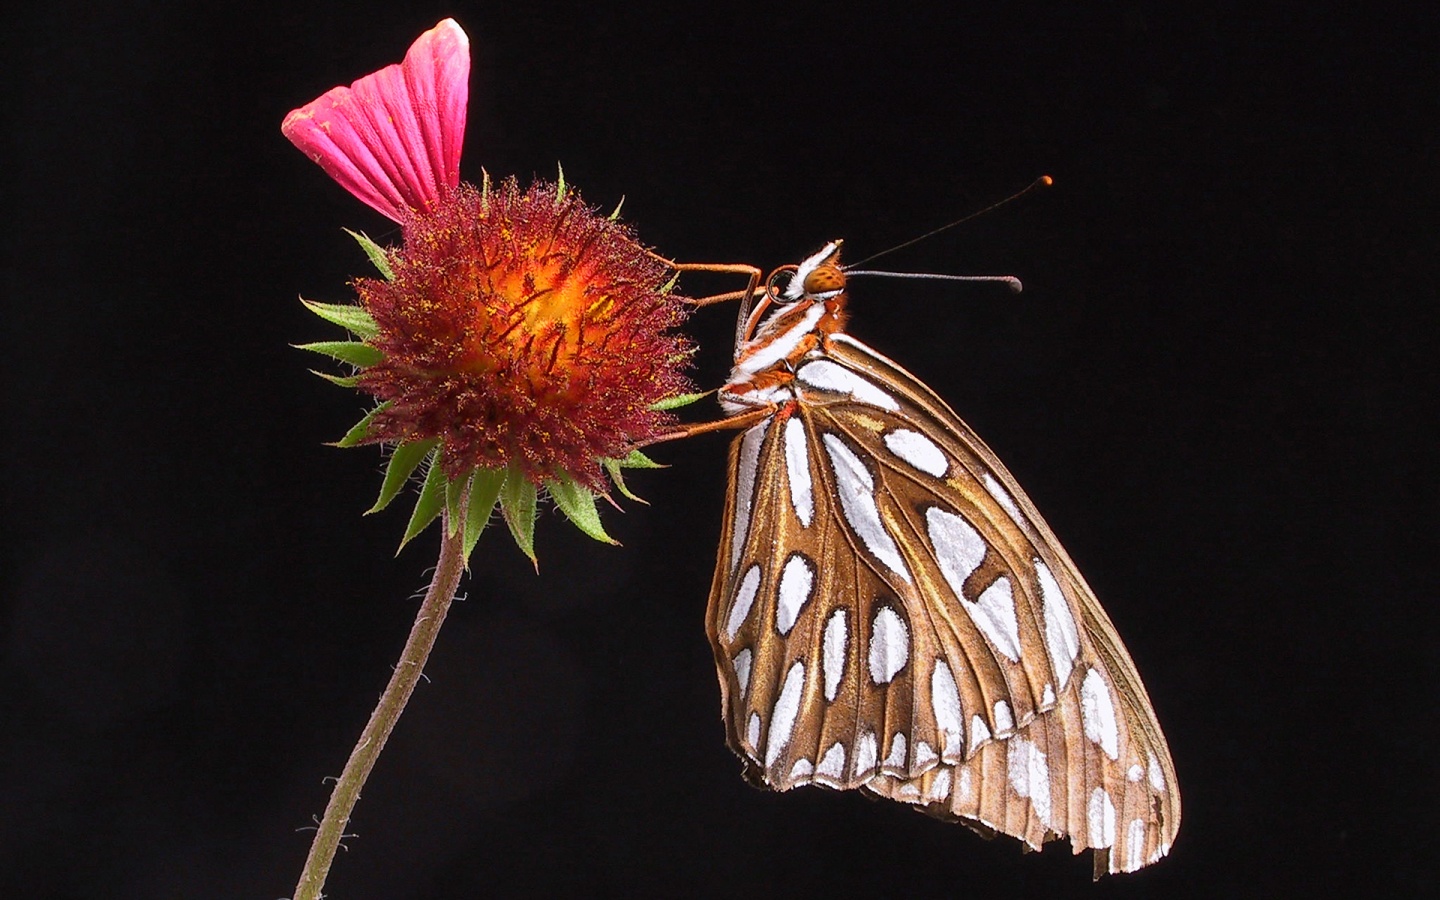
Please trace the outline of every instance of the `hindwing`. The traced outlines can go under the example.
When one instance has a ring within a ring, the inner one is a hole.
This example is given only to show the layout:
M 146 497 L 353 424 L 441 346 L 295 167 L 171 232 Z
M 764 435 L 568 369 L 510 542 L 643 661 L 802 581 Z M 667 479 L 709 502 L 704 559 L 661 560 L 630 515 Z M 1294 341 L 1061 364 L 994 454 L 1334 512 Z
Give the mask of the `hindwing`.
M 795 367 L 794 399 L 736 438 L 731 447 L 726 522 L 706 617 L 722 690 L 729 745 L 746 761 L 749 779 L 779 791 L 807 784 L 868 791 L 983 830 L 1006 833 L 1037 849 L 1046 840 L 1068 836 L 1075 850 L 1096 849 L 1096 872 L 1134 871 L 1169 852 L 1181 809 L 1169 751 L 1134 665 L 1104 611 L 1032 503 L 989 448 L 935 394 L 898 365 L 845 334 L 834 334 Z

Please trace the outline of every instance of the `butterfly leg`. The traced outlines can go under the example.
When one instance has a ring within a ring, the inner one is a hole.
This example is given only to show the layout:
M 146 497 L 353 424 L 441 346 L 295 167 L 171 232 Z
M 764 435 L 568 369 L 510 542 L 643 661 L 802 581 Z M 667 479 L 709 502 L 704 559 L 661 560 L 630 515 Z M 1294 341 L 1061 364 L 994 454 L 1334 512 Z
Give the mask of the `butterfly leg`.
M 776 413 L 779 406 L 772 404 L 718 420 L 707 422 L 683 424 L 636 445 L 636 449 L 654 444 L 713 432 L 745 429 Z
M 685 298 L 684 302 L 699 307 L 707 306 L 738 299 L 753 298 L 758 293 L 764 293 L 757 287 L 762 273 L 759 268 L 746 264 L 694 263 L 680 263 L 648 251 L 648 255 L 677 272 L 702 272 L 729 273 L 746 275 L 749 280 L 749 288 L 739 291 L 734 291 L 697 298 Z

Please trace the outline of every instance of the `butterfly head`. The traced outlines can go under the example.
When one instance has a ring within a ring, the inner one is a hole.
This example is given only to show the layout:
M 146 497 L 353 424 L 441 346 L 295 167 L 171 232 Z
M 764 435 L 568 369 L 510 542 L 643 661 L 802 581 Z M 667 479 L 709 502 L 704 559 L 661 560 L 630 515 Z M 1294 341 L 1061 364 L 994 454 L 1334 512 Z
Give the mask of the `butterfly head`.
M 760 299 L 753 308 L 742 310 L 741 353 L 748 346 L 774 343 L 778 339 L 789 345 L 805 333 L 817 331 L 831 333 L 843 327 L 846 276 L 839 262 L 842 241 L 836 239 L 797 265 L 783 265 L 770 274 Z
M 826 300 L 838 295 L 845 288 L 845 274 L 839 262 L 842 240 L 836 240 L 828 243 L 819 251 L 794 267 L 783 267 L 772 274 L 770 281 L 771 285 L 782 272 L 793 271 L 790 281 L 779 295 L 780 302 L 792 303 L 803 299 Z

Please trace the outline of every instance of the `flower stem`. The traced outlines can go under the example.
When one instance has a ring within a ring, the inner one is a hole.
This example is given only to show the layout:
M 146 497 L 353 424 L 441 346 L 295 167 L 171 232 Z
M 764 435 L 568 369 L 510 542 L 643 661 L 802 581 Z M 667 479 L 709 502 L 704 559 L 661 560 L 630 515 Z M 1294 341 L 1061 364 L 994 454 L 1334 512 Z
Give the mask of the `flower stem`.
M 295 890 L 294 900 L 319 900 L 332 862 L 362 788 L 405 707 L 422 672 L 456 592 L 464 566 L 463 552 L 464 528 L 460 526 L 452 535 L 448 512 L 443 521 L 440 553 L 433 579 L 420 608 L 398 664 L 335 785 Z

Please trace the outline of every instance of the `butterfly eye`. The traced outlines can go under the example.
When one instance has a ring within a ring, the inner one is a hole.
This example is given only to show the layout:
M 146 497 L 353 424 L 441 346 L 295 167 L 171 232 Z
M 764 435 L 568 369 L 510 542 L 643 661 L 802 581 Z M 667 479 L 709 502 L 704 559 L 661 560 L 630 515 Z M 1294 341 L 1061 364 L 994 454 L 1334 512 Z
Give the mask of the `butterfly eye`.
M 838 267 L 831 265 L 820 265 L 807 275 L 803 284 L 804 293 L 808 295 L 814 295 L 833 292 L 844 289 L 845 283 L 845 275 Z

